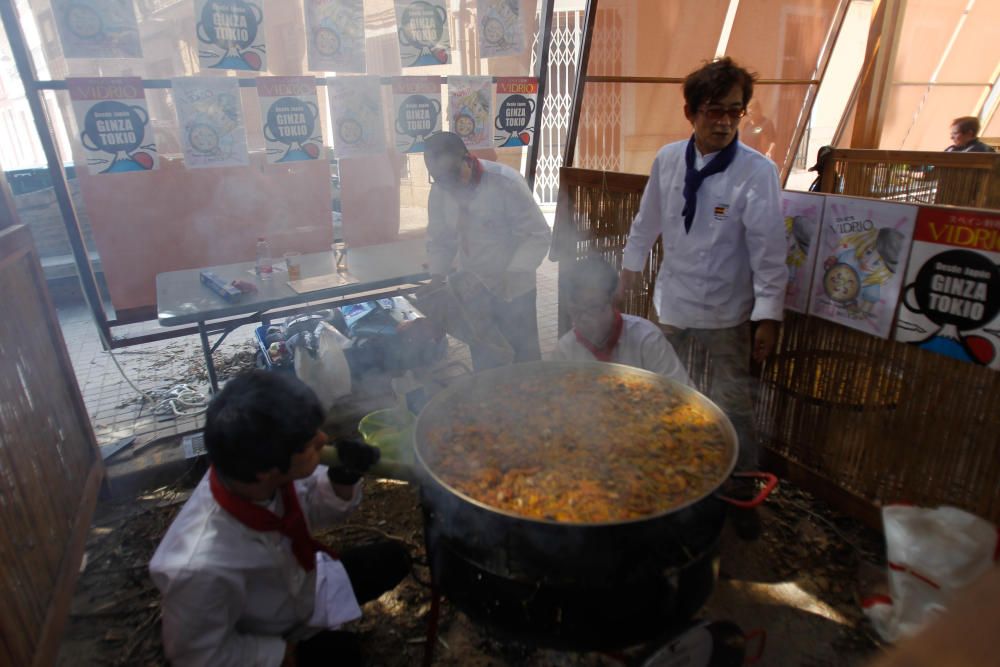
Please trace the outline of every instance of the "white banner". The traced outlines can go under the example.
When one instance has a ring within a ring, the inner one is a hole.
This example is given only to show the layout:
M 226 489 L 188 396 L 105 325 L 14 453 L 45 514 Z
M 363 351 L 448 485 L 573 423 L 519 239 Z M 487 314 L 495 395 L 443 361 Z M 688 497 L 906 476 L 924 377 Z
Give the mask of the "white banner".
M 185 164 L 189 168 L 244 166 L 249 164 L 246 135 L 238 80 L 234 78 L 174 78 L 172 85 Z
M 337 158 L 342 158 L 370 154 L 383 153 L 386 149 L 381 87 L 379 77 L 372 76 L 362 77 L 339 77 L 328 79 L 327 86 L 333 126 L 333 137 L 334 153 Z

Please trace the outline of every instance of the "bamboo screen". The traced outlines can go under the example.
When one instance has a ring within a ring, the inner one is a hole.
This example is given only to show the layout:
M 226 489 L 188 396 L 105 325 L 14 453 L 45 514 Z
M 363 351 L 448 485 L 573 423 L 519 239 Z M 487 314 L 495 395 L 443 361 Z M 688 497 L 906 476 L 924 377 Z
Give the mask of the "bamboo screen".
M 821 187 L 823 192 L 913 203 L 940 204 L 993 209 L 1000 208 L 1000 154 L 835 149 L 830 156 Z
M 817 318 L 787 313 L 777 352 L 763 370 L 756 415 L 761 437 L 768 448 L 850 494 L 877 505 L 902 502 L 931 506 L 943 504 L 956 505 L 993 521 L 1000 521 L 1000 414 L 996 409 L 996 396 L 1000 395 L 1000 373 L 899 343 L 869 336 Z
M 949 503 L 1000 521 L 1000 416 L 994 404 L 1000 392 L 1000 373 L 864 334 L 821 319 L 787 313 L 776 355 L 763 366 L 757 404 L 758 433 L 769 452 L 806 473 L 795 477 L 806 486 L 864 518 L 878 517 L 872 506 L 901 501 L 930 505 Z M 620 268 L 622 250 L 645 185 L 646 177 L 563 168 L 552 259 L 570 261 L 588 254 L 598 254 Z M 627 295 L 623 311 L 646 317 L 660 257 L 658 245 L 650 254 L 638 292 Z M 710 361 L 699 349 L 677 350 L 702 390 Z M 560 282 L 560 332 L 566 331 L 563 286 Z
M 45 282 L 27 227 L 15 226 L 0 231 L 0 302 L 5 304 L 4 318 L 0 318 L 0 389 L 0 555 L 0 665 L 45 665 L 54 661 L 58 640 L 68 607 L 103 472 L 92 430 L 45 286 Z

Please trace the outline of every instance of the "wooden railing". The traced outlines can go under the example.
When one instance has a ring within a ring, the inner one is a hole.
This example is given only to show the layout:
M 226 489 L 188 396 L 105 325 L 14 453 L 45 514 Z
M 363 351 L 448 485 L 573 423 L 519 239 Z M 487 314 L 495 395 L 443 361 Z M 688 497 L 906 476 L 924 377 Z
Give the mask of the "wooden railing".
M 27 226 L 11 226 L 0 230 L 0 301 L 3 305 L 0 332 L 0 498 L 0 665 L 48 665 L 54 663 L 103 474 L 102 462 L 58 322 L 46 291 L 44 275 Z
M 866 522 L 878 527 L 880 504 L 902 501 L 928 505 L 952 504 L 1000 522 L 1000 416 L 995 400 L 1000 394 L 1000 373 L 899 343 L 876 338 L 818 318 L 787 313 L 775 355 L 761 369 L 755 416 L 766 464 Z M 588 254 L 598 254 L 617 266 L 647 178 L 639 176 L 562 168 L 552 258 L 568 262 Z M 638 289 L 627 296 L 623 311 L 647 316 L 661 251 L 653 248 Z M 678 350 L 698 388 L 706 390 L 708 358 L 702 350 Z M 559 303 L 563 312 L 564 286 L 560 280 Z
M 830 154 L 824 170 L 820 188 L 822 192 L 912 203 L 941 204 L 977 208 L 1000 209 L 1000 153 L 970 153 L 866 150 L 837 148 Z

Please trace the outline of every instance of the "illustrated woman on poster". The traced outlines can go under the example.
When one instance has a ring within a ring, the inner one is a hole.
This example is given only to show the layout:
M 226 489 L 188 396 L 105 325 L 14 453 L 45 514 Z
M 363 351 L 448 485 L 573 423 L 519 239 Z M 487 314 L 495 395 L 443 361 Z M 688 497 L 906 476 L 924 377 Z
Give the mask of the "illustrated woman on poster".
M 456 110 L 452 116 L 452 130 L 461 137 L 468 144 L 479 144 L 485 139 L 484 135 L 490 118 L 489 100 L 483 90 L 470 90 L 467 94 L 455 99 Z
M 808 258 L 809 248 L 812 240 L 810 230 L 809 222 L 804 216 L 789 216 L 784 219 L 787 245 L 787 263 L 789 271 L 788 291 L 798 290 L 799 286 L 797 279 L 798 270 L 804 266 Z
M 800 278 L 799 271 L 809 261 L 809 246 L 812 242 L 811 228 L 809 218 L 799 215 L 785 217 L 785 240 L 788 245 L 788 254 L 785 261 L 788 265 L 788 286 L 784 289 L 789 298 L 795 299 L 802 287 L 799 283 Z M 806 285 L 808 288 L 808 277 Z
M 869 316 L 880 299 L 880 287 L 896 272 L 905 236 L 892 228 L 874 228 L 848 234 L 843 237 L 835 255 L 828 257 L 825 264 L 824 288 L 832 300 L 849 311 L 851 315 L 859 319 Z

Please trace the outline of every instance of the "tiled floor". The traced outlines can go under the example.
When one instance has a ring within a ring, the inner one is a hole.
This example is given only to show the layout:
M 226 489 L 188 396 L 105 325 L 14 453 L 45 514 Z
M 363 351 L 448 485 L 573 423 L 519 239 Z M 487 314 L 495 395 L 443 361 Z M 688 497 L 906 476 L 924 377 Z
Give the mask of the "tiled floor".
M 197 335 L 120 349 L 111 354 L 102 350 L 97 329 L 86 305 L 75 305 L 57 309 L 59 319 L 81 391 L 99 443 L 103 445 L 134 435 L 139 444 L 158 438 L 196 430 L 202 426 L 202 416 L 181 416 L 153 414 L 155 403 L 146 402 L 123 376 L 127 377 L 137 388 L 157 399 L 177 384 L 186 384 L 204 395 L 208 388 L 201 348 Z M 554 347 L 557 335 L 557 265 L 546 260 L 537 273 L 539 331 L 543 355 L 547 355 Z M 253 340 L 253 325 L 247 325 L 232 332 L 214 354 L 217 367 L 242 351 L 251 354 L 256 350 Z M 123 328 L 115 332 L 132 335 L 162 329 L 155 321 Z M 467 347 L 454 341 L 448 357 L 468 362 Z

